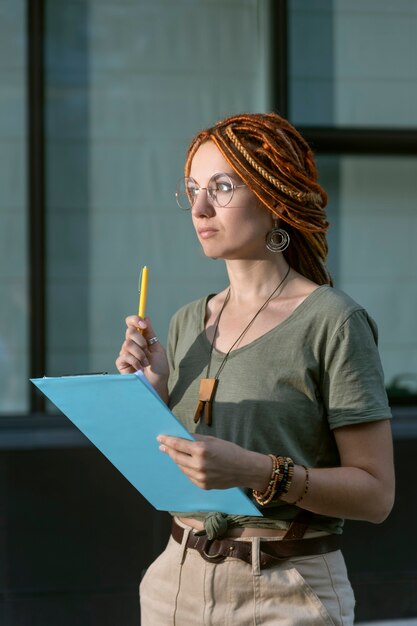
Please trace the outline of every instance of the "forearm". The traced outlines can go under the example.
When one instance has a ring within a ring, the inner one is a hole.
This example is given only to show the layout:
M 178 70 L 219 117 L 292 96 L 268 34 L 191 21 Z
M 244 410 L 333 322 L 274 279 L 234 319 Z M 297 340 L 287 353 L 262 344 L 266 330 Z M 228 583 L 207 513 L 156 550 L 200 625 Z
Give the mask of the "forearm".
M 368 521 L 378 523 L 384 520 L 392 508 L 394 493 L 394 477 L 392 445 L 389 423 L 385 422 L 342 428 L 336 434 L 342 467 L 326 468 L 309 468 L 308 490 L 306 490 L 306 472 L 303 466 L 296 464 L 292 475 L 284 470 L 281 478 L 281 462 L 279 472 L 280 480 L 288 481 L 286 495 L 280 490 L 282 500 L 321 515 Z M 234 443 L 209 436 L 195 435 L 198 441 L 191 441 L 180 438 L 161 435 L 158 439 L 162 451 L 166 453 L 197 486 L 203 489 L 221 489 L 238 486 L 255 490 L 263 497 L 266 490 L 274 489 L 273 463 L 270 456 L 245 449 Z
M 280 497 L 282 501 L 293 504 L 302 497 L 299 506 L 318 514 L 327 516 L 369 521 L 376 523 L 382 522 L 391 510 L 393 497 L 393 490 L 378 479 L 365 470 L 353 467 L 344 467 L 317 469 L 308 468 L 308 487 L 306 483 L 306 471 L 302 465 L 295 465 L 292 480 L 287 494 Z M 246 481 L 246 486 L 261 492 L 265 491 L 271 477 L 272 463 L 268 456 L 251 452 L 248 456 L 243 474 L 240 478 L 241 482 Z
M 165 404 L 169 405 L 169 396 L 168 387 L 166 381 L 157 381 L 154 383 L 152 383 L 153 387 Z
M 340 467 L 319 469 L 309 468 L 309 483 L 307 492 L 299 503 L 300 507 L 321 515 L 380 523 L 388 516 L 393 504 L 393 486 L 372 475 L 366 470 L 354 467 Z M 304 467 L 295 465 L 292 483 L 287 494 L 281 498 L 284 502 L 291 503 L 295 502 L 305 493 L 306 481 L 306 473 Z
M 294 471 L 287 493 L 281 495 L 280 499 L 288 503 L 296 503 L 300 507 L 321 515 L 368 521 L 376 523 L 382 522 L 388 515 L 393 505 L 395 488 L 392 438 L 389 420 L 382 420 L 374 422 L 340 428 L 334 431 L 340 457 L 341 467 L 325 468 L 308 468 L 308 482 L 305 468 L 301 465 L 295 464 Z M 264 459 L 269 461 L 269 477 L 258 473 L 259 463 L 254 457 L 253 467 L 257 474 L 257 486 L 251 488 L 262 492 L 265 491 L 271 478 L 272 462 L 266 454 Z

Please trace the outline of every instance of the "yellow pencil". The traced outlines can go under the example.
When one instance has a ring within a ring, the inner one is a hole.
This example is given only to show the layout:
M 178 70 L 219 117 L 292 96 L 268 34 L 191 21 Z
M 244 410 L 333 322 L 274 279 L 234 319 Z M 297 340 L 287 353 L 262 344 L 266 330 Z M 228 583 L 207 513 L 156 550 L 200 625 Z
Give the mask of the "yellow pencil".
M 147 266 L 144 266 L 141 272 L 139 280 L 139 297 L 138 312 L 138 316 L 144 319 L 146 312 L 146 305 L 148 282 L 148 270 Z

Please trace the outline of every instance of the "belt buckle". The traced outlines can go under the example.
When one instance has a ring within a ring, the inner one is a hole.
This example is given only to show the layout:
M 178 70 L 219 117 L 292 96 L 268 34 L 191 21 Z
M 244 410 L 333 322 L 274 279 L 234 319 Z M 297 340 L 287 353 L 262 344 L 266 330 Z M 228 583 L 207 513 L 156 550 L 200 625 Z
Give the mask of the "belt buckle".
M 213 563 L 219 563 L 225 560 L 225 559 L 227 555 L 224 554 L 220 552 L 216 552 L 218 553 L 212 555 L 207 552 L 210 548 L 210 547 L 215 540 L 206 539 L 206 540 L 203 547 L 202 545 L 201 553 L 202 557 L 206 560 Z

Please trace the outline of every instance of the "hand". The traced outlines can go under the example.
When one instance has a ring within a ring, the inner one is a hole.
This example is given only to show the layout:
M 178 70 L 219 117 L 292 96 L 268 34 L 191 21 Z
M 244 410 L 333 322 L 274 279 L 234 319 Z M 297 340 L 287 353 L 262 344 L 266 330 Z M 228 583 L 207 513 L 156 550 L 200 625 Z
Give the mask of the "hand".
M 122 345 L 119 355 L 115 362 L 118 370 L 121 374 L 133 373 L 139 370 L 143 371 L 146 377 L 158 392 L 164 400 L 167 400 L 167 383 L 169 372 L 169 368 L 165 350 L 159 342 L 148 345 L 149 339 L 155 336 L 155 332 L 148 317 L 143 319 L 135 315 L 126 318 L 126 324 L 127 328 L 125 336 L 125 340 Z
M 181 471 L 196 485 L 204 490 L 215 489 L 224 489 L 236 486 L 264 490 L 271 474 L 272 463 L 268 456 L 247 450 L 231 442 L 210 436 L 200 435 L 194 435 L 198 441 L 192 441 L 177 437 L 161 435 L 157 437 L 160 444 L 160 450 L 168 455 L 178 466 Z

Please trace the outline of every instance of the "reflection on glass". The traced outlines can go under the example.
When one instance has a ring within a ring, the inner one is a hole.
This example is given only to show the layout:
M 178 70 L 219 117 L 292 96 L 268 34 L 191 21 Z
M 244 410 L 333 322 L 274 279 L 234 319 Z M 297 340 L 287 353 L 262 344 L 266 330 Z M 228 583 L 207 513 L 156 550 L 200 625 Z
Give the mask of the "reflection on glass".
M 0 401 L 0 414 L 20 413 L 28 410 L 27 382 L 28 376 L 28 348 L 27 255 L 26 232 L 27 225 L 26 212 L 26 190 L 25 71 L 25 2 L 21 0 L 1 3 L 0 38 L 0 185 Z
M 397 3 L 387 0 L 370 3 L 347 0 L 327 0 L 317 3 L 304 0 L 291 0 L 289 4 L 290 80 L 290 118 L 296 125 L 416 127 L 417 123 L 417 65 L 415 61 L 415 35 L 417 28 L 417 14 L 414 3 Z
M 146 0 L 139 2 L 68 2 L 64 0 L 46 1 L 46 143 L 48 248 L 47 253 L 48 375 L 95 371 L 115 371 L 114 362 L 125 332 L 124 318 L 137 309 L 137 277 L 140 266 L 147 265 L 150 271 L 148 310 L 160 338 L 166 334 L 170 317 L 181 305 L 201 295 L 202 280 L 213 292 L 224 283 L 223 267 L 195 253 L 198 245 L 189 220 L 176 207 L 173 191 L 181 174 L 187 144 L 196 131 L 235 111 L 265 110 L 265 71 L 262 64 L 266 56 L 268 23 L 254 30 L 262 9 L 258 0 L 241 0 L 223 5 L 220 20 L 218 4 L 197 0 L 187 4 L 187 20 L 175 3 Z M 190 29 L 189 24 L 199 24 L 199 29 Z
M 417 387 L 417 342 L 415 330 L 415 313 L 417 309 L 417 248 L 415 244 L 417 229 L 417 215 L 415 209 L 415 188 L 417 177 L 417 158 L 405 157 L 320 157 L 318 161 L 320 180 L 329 193 L 329 220 L 332 226 L 329 232 L 330 256 L 330 266 L 334 276 L 335 286 L 345 291 L 366 308 L 379 326 L 379 343 L 387 384 L 396 397 L 416 395 Z

